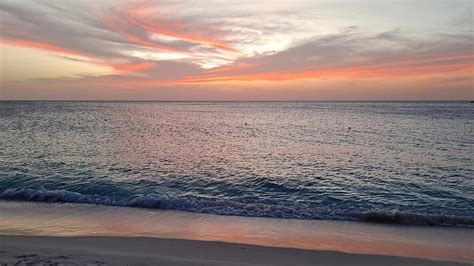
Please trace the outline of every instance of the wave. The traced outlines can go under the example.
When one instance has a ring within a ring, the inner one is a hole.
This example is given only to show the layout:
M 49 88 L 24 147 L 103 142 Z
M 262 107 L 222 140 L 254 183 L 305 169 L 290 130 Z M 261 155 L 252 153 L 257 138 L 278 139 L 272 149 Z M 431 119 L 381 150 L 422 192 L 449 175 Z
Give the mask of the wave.
M 462 217 L 445 215 L 438 215 L 420 214 L 404 212 L 394 211 L 392 212 L 360 212 L 355 215 L 362 221 L 370 222 L 387 223 L 414 225 L 446 226 L 451 227 L 459 227 L 474 228 L 474 219 Z
M 474 228 L 474 219 L 462 217 L 445 215 L 430 215 L 396 211 L 388 212 L 365 212 L 334 210 L 319 208 L 306 208 L 279 206 L 259 204 L 247 204 L 221 200 L 200 199 L 189 197 L 178 198 L 154 194 L 138 195 L 128 198 L 116 198 L 98 195 L 88 195 L 65 190 L 47 190 L 43 188 L 35 190 L 33 189 L 24 188 L 20 189 L 7 189 L 0 194 L 0 200 L 44 202 L 57 203 L 77 203 L 124 207 L 137 207 L 142 208 L 175 210 L 222 215 L 230 215 L 254 217 L 284 218 L 297 219 L 341 220 L 374 222 L 413 225 L 426 225 L 455 227 Z

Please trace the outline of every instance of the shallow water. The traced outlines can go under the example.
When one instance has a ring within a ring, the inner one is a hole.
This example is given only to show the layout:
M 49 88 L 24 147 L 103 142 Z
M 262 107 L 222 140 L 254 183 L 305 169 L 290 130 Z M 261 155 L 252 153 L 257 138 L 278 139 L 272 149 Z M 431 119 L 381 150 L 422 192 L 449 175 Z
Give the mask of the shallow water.
M 0 107 L 0 199 L 52 202 L 70 202 L 171 209 L 214 214 L 316 219 L 361 220 L 474 227 L 474 165 L 474 105 L 467 103 L 258 103 L 237 102 L 233 103 L 151 102 L 130 103 L 120 102 L 1 102 Z
M 474 230 L 461 228 L 393 225 L 359 222 L 245 217 L 203 214 L 170 210 L 117 207 L 84 204 L 62 203 L 8 202 L 0 200 L 0 235 L 57 236 L 110 236 L 133 237 L 152 237 L 212 241 L 250 244 L 264 246 L 319 250 L 328 250 L 355 253 L 427 258 L 433 260 L 442 260 L 464 262 L 470 263 L 474 260 L 473 246 L 474 242 Z

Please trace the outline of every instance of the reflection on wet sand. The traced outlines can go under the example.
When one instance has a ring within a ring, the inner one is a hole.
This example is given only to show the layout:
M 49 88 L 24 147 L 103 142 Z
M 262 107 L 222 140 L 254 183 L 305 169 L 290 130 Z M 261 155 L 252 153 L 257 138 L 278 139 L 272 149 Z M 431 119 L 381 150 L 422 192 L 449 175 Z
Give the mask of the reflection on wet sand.
M 0 222 L 1 234 L 51 235 L 56 236 L 140 236 L 197 240 L 207 240 L 260 245 L 266 246 L 339 251 L 355 253 L 388 255 L 468 262 L 474 259 L 472 251 L 474 235 L 474 231 L 469 229 L 391 225 L 355 222 L 336 221 L 300 220 L 259 218 L 198 214 L 185 212 L 99 206 L 82 204 L 52 204 L 21 202 L 10 202 L 0 201 L 0 211 L 2 215 Z

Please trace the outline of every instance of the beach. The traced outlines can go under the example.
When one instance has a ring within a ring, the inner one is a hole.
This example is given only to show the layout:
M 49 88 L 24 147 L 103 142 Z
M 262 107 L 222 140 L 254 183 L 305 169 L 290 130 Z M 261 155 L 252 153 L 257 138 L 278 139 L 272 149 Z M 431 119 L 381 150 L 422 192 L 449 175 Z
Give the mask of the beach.
M 0 262 L 5 263 L 14 263 L 117 264 L 158 264 L 189 265 L 230 264 L 247 265 L 251 264 L 284 265 L 373 265 L 377 264 L 392 265 L 468 265 L 473 260 L 472 249 L 473 229 L 418 226 L 406 226 L 372 223 L 262 218 L 200 214 L 187 212 L 143 209 L 80 204 L 17 202 L 0 201 L 0 212 L 2 216 L 0 223 Z
M 267 247 L 251 245 L 217 242 L 151 238 L 123 237 L 48 237 L 16 236 L 0 236 L 0 262 L 9 264 L 22 265 L 31 263 L 36 264 L 50 264 L 57 263 L 61 264 L 100 265 L 104 264 L 117 265 L 131 264 L 136 265 L 195 265 L 434 265 L 471 265 L 467 263 L 462 263 L 390 256 L 354 254 L 330 251 L 321 251 Z
M 381 265 L 428 265 L 473 264 L 474 220 L 472 190 L 472 106 L 457 102 L 435 103 L 426 102 L 356 103 L 292 102 L 270 103 L 248 102 L 9 102 L 1 105 L 0 155 L 0 262 L 8 264 L 154 264 Z

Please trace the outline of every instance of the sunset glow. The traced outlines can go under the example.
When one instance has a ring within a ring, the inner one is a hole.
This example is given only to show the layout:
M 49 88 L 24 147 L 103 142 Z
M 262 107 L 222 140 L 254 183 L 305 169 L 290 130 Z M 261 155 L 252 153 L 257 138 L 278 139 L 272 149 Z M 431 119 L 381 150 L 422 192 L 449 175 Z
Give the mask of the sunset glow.
M 181 99 L 196 100 L 361 100 L 401 99 L 426 100 L 467 100 L 474 97 L 474 41 L 472 23 L 472 1 L 420 1 L 415 4 L 409 1 L 371 1 L 370 10 L 349 0 L 333 6 L 330 1 L 280 1 L 276 3 L 255 3 L 251 2 L 227 3 L 209 1 L 205 3 L 145 1 L 108 1 L 97 3 L 90 1 L 44 3 L 40 1 L 3 1 L 0 6 L 1 99 L 30 99 L 33 88 L 43 87 L 42 99 L 116 99 L 119 93 L 110 89 L 133 90 L 134 99 L 141 99 L 140 94 L 147 90 L 146 99 L 165 100 Z M 9 47 L 23 47 L 36 49 L 28 53 L 54 55 L 58 64 L 69 59 L 67 76 L 62 72 L 42 74 L 48 66 L 44 61 L 34 61 L 27 67 L 29 74 L 22 77 L 19 73 L 29 54 L 11 54 Z M 358 91 L 347 92 L 348 79 L 357 82 Z M 83 64 L 102 69 L 94 74 L 84 70 Z M 371 93 L 375 88 L 386 91 L 384 98 Z M 330 89 L 333 93 L 318 95 L 317 90 Z M 278 98 L 272 91 L 278 81 Z M 405 88 L 393 89 L 394 85 L 402 83 Z M 303 94 L 300 80 L 305 82 Z

